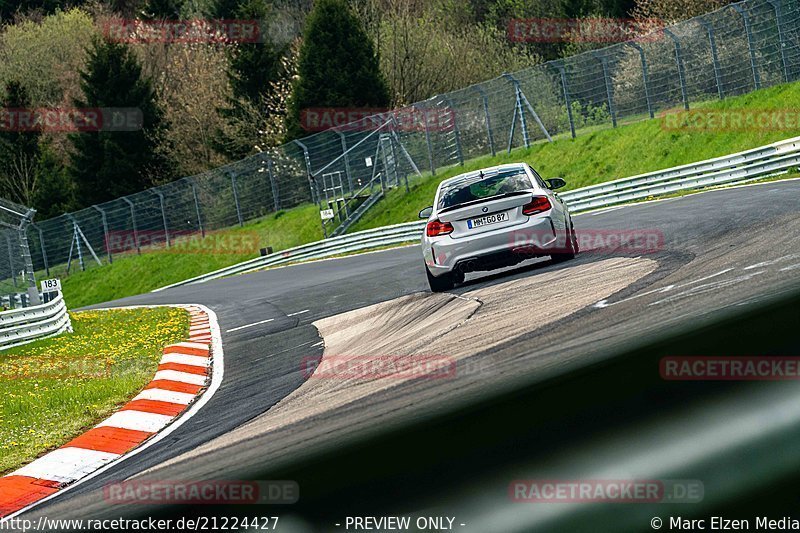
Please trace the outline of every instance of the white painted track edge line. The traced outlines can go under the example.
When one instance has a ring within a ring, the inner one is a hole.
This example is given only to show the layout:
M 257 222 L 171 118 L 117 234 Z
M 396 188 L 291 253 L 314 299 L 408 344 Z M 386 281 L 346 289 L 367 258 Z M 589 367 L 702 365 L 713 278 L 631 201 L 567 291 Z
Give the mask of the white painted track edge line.
M 33 509 L 104 473 L 130 458 L 139 454 L 167 437 L 198 413 L 203 406 L 210 401 L 221 385 L 224 377 L 224 355 L 221 335 L 216 313 L 209 308 L 200 304 L 182 304 L 170 306 L 185 308 L 189 306 L 195 306 L 206 312 L 210 320 L 212 335 L 213 374 L 211 383 L 205 392 L 180 416 L 160 432 L 132 451 L 107 464 L 94 472 L 55 493 L 29 505 L 1 519 L 0 524 Z M 112 309 L 137 308 L 152 308 L 169 306 L 171 305 L 139 305 L 135 306 L 118 307 Z
M 276 320 L 274 318 L 267 319 L 248 324 L 236 327 L 226 330 L 226 333 L 234 332 L 240 330 L 252 327 L 270 322 Z

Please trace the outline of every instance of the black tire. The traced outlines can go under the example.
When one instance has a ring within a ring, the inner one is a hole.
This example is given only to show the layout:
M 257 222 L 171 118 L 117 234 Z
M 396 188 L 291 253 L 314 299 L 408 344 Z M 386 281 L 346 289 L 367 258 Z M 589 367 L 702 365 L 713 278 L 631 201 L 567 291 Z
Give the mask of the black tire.
M 579 251 L 578 242 L 575 230 L 571 220 L 570 221 L 569 239 L 566 243 L 566 250 L 564 253 L 552 254 L 551 257 L 552 261 L 558 263 L 570 260 L 575 258 Z
M 431 292 L 435 293 L 448 291 L 453 289 L 455 284 L 454 278 L 452 274 L 444 274 L 438 277 L 431 275 L 430 271 L 425 267 L 428 282 Z

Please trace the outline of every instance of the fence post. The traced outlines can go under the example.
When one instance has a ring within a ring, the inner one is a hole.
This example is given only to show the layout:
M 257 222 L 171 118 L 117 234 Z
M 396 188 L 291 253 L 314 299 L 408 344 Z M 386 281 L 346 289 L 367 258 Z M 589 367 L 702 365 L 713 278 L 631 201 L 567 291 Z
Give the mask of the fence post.
M 416 164 L 413 159 L 405 148 L 398 134 L 399 124 L 398 124 L 395 116 L 393 115 L 391 120 L 392 122 L 392 129 L 391 134 L 396 144 L 400 149 L 414 171 L 418 176 L 422 176 Z M 404 173 L 404 180 L 407 191 L 409 190 L 408 177 L 408 173 Z
M 95 205 L 90 206 L 100 213 L 103 227 L 105 246 L 107 253 L 109 264 L 113 264 L 113 259 L 110 244 L 106 213 L 104 212 L 106 211 Z
M 521 130 L 523 137 L 523 143 L 526 149 L 530 147 L 530 141 L 524 111 L 522 105 L 521 91 L 518 80 L 510 74 L 505 73 L 501 75 L 510 81 L 511 81 L 514 87 L 516 103 L 515 101 L 515 110 L 509 137 L 509 143 L 508 152 L 510 153 L 513 140 L 513 135 L 516 123 L 516 117 L 519 116 Z
M 423 114 L 423 121 L 426 141 L 428 152 L 429 163 L 431 171 L 431 175 L 435 175 L 435 167 L 433 157 L 432 143 L 429 130 L 427 110 L 421 108 L 419 104 L 412 104 L 412 108 L 422 112 Z
M 391 134 L 386 134 L 385 138 L 389 143 L 391 148 L 391 152 L 393 163 L 393 169 L 395 176 L 395 181 L 397 186 L 401 185 L 400 184 L 399 179 L 398 162 L 397 155 L 394 138 Z M 407 174 L 405 174 L 405 184 L 406 192 L 409 193 L 410 189 L 408 183 Z M 392 127 L 396 126 L 396 122 L 392 120 Z
M 456 148 L 457 156 L 460 165 L 463 166 L 464 162 L 463 152 L 459 128 L 456 114 L 455 110 L 455 106 L 451 98 L 445 95 L 443 98 L 447 103 L 452 113 L 452 121 L 455 137 Z
M 43 230 L 32 222 L 31 226 L 38 232 L 40 245 L 42 253 L 43 262 L 46 274 L 48 277 L 50 276 L 49 265 L 47 257 L 45 245 L 43 235 Z
M 9 264 L 12 276 L 13 286 L 16 287 L 18 286 L 15 268 L 13 258 L 13 247 L 11 243 L 10 237 L 8 233 L 6 233 L 5 236 L 7 243 L 7 248 L 9 259 Z
M 788 62 L 786 54 L 786 49 L 787 45 L 785 39 L 785 35 L 783 27 L 783 20 L 781 6 L 780 2 L 777 0 L 768 0 L 766 1 L 772 5 L 775 12 L 776 24 L 778 34 L 780 51 L 782 63 L 782 68 L 785 82 L 789 82 L 790 80 L 788 68 Z
M 137 254 L 141 254 L 139 237 L 138 235 L 138 231 L 135 212 L 135 208 L 134 204 L 130 199 L 126 197 L 122 197 L 122 200 L 126 202 L 130 207 L 131 216 L 135 242 L 137 251 Z
M 613 89 L 609 75 L 608 68 L 608 58 L 604 55 L 598 52 L 593 51 L 592 54 L 595 58 L 601 62 L 606 90 L 607 100 L 612 121 L 612 126 L 616 129 L 617 123 L 616 110 L 613 95 Z
M 520 121 L 523 133 L 523 139 L 527 148 L 530 144 L 526 121 L 522 104 L 523 102 L 549 142 L 552 142 L 552 138 L 535 110 L 528 100 L 521 88 L 519 81 L 511 74 L 506 73 L 501 75 L 514 83 L 515 87 L 517 106 L 515 109 L 515 117 L 518 113 L 520 117 Z M 511 140 L 513 137 L 515 119 L 512 122 L 511 134 L 509 138 L 509 152 L 511 145 Z
M 311 196 L 312 203 L 318 203 L 322 206 L 322 200 L 320 195 L 315 190 L 315 179 L 312 173 L 309 154 L 307 147 L 299 140 L 295 139 L 293 142 L 301 148 L 303 152 Z
M 649 87 L 649 76 L 647 60 L 643 49 L 639 44 L 629 40 L 627 43 L 638 51 L 642 68 L 642 73 L 646 103 L 649 115 L 651 119 L 654 118 L 654 114 Z
M 21 220 L 17 230 L 26 279 L 28 287 L 27 292 L 29 304 L 37 305 L 41 303 L 40 297 L 36 283 L 35 274 L 33 266 L 27 234 L 27 227 L 32 221 L 35 210 L 29 209 Z
M 71 221 L 73 225 L 73 243 L 77 249 L 78 258 L 81 271 L 85 271 L 85 263 L 83 257 L 82 248 L 80 240 L 80 236 L 78 232 L 78 225 L 72 214 L 67 215 Z M 71 260 L 71 256 L 72 246 L 70 252 L 70 258 L 68 258 L 67 271 L 69 274 Z M 137 246 L 138 248 L 138 241 Z
M 663 28 L 663 32 L 674 42 L 674 46 L 676 62 L 678 69 L 679 80 L 683 102 L 685 110 L 689 110 L 688 94 L 686 86 L 684 64 L 682 54 L 682 47 L 676 35 L 672 31 L 667 28 Z
M 712 57 L 712 61 L 718 93 L 719 99 L 724 99 L 724 93 L 722 85 L 720 66 L 713 25 L 704 18 L 698 16 L 698 20 L 702 26 L 703 25 L 706 30 L 708 35 L 710 48 Z
M 167 248 L 170 248 L 170 238 L 168 228 L 167 216 L 166 216 L 164 195 L 162 191 L 156 190 L 151 191 L 159 197 L 159 198 L 162 217 L 162 221 L 164 229 L 166 245 Z
M 345 173 L 347 178 L 349 190 L 352 194 L 353 189 L 353 185 L 351 169 L 349 159 L 349 155 L 346 142 L 346 137 L 344 133 L 335 128 L 332 129 L 340 136 L 345 169 Z
M 229 174 L 231 181 L 232 190 L 234 199 L 238 222 L 240 227 L 243 227 L 243 219 L 239 202 L 237 182 L 236 175 L 235 171 L 230 171 Z
M 565 69 L 564 65 L 559 62 L 555 61 L 550 63 L 558 70 L 560 77 L 567 113 L 570 128 L 571 136 L 574 140 L 576 137 L 575 126 L 573 112 L 571 105 Z
M 734 10 L 742 16 L 745 27 L 752 73 L 753 73 L 754 86 L 755 90 L 761 89 L 761 83 L 760 76 L 756 62 L 755 50 L 752 38 L 752 34 L 750 20 L 748 13 L 741 5 L 735 3 L 730 5 Z
M 205 238 L 205 230 L 203 225 L 196 185 L 195 181 L 191 178 L 187 178 L 188 181 L 192 190 L 193 197 L 197 220 L 198 226 L 200 230 L 201 234 L 201 238 Z
M 270 182 L 271 190 L 273 198 L 273 203 L 274 211 L 277 212 L 280 208 L 279 194 L 279 190 L 273 174 L 273 165 L 271 160 L 267 154 L 263 153 L 262 155 L 263 159 L 266 163 L 267 167 L 266 167 L 268 175 Z
M 495 156 L 496 154 L 489 110 L 488 101 L 488 97 L 485 91 L 480 84 L 477 84 L 472 87 L 481 95 L 485 119 L 485 123 L 487 132 L 487 136 L 492 156 Z

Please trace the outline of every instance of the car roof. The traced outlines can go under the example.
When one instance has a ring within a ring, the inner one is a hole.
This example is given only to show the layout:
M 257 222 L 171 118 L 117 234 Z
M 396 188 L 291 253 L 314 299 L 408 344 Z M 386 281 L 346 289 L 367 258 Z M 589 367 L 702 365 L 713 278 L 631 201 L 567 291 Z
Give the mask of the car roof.
M 525 163 L 511 163 L 509 164 L 498 165 L 464 173 L 442 181 L 439 185 L 439 188 L 449 184 L 477 177 L 481 172 L 485 174 L 494 174 L 506 170 L 523 170 L 527 167 Z

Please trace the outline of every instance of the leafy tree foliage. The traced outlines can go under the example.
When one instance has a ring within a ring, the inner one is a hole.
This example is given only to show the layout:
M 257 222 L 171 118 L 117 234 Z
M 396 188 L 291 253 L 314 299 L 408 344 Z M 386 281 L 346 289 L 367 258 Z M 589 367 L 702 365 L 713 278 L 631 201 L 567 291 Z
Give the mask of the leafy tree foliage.
M 357 18 L 344 0 L 318 0 L 308 18 L 298 65 L 298 78 L 293 88 L 287 116 L 287 138 L 293 139 L 308 133 L 301 127 L 301 114 L 303 109 L 315 107 L 330 107 L 381 108 L 389 106 L 390 98 L 384 78 L 380 71 L 378 58 L 372 41 Z
M 39 147 L 40 132 L 15 129 L 16 124 L 13 118 L 16 110 L 23 110 L 30 109 L 31 103 L 27 92 L 19 82 L 12 81 L 5 84 L 5 95 L 1 106 L 9 112 L 8 128 L 0 129 L 0 196 L 24 205 L 31 205 L 38 183 L 41 154 Z
M 227 105 L 220 110 L 228 123 L 226 127 L 220 129 L 215 137 L 215 149 L 232 159 L 239 159 L 252 153 L 257 143 L 257 132 L 245 126 L 247 122 L 252 122 L 252 114 L 260 115 L 267 123 L 275 113 L 267 103 L 273 86 L 287 76 L 284 59 L 290 44 L 281 44 L 273 42 L 270 35 L 262 25 L 258 42 L 239 43 L 230 51 L 227 75 L 231 90 L 231 97 Z M 256 20 L 262 23 L 272 17 L 272 7 L 264 0 L 248 0 L 235 4 L 230 0 L 221 0 L 215 5 L 214 16 L 223 19 Z
M 77 186 L 77 200 L 83 206 L 100 203 L 139 191 L 172 176 L 171 166 L 159 148 L 165 125 L 162 112 L 156 104 L 155 95 L 150 82 L 142 76 L 140 65 L 127 46 L 117 43 L 95 40 L 85 70 L 81 72 L 81 87 L 84 97 L 75 101 L 76 108 L 134 108 L 141 112 L 142 128 L 136 131 L 110 131 L 106 128 L 96 131 L 71 134 L 70 172 Z

